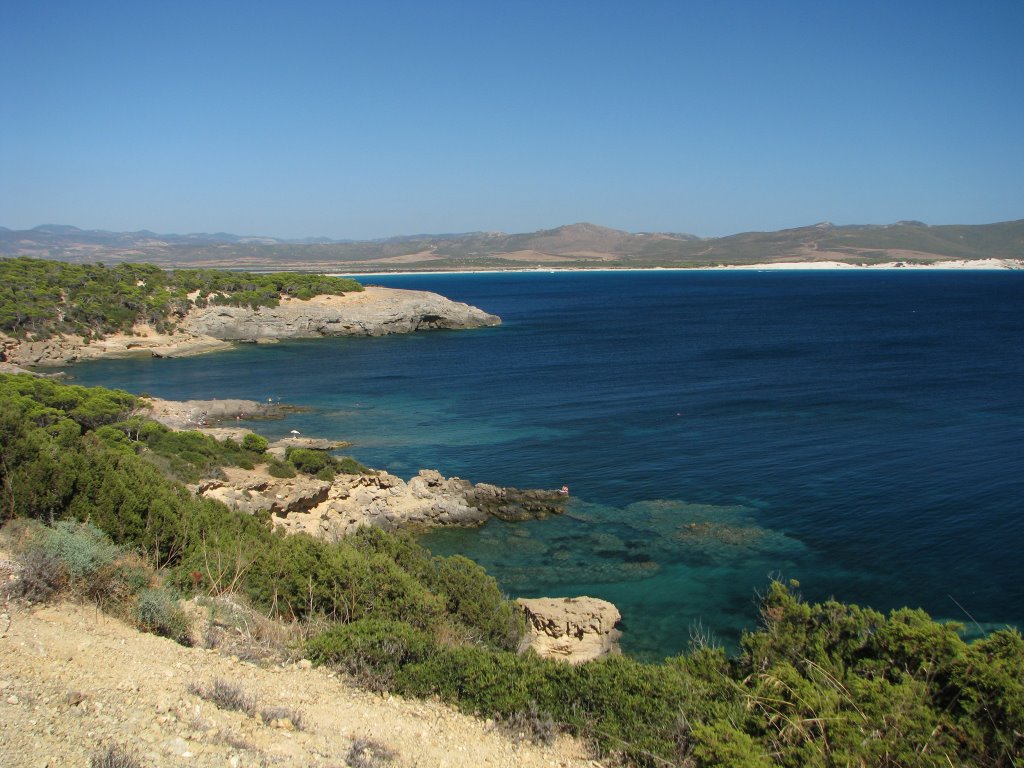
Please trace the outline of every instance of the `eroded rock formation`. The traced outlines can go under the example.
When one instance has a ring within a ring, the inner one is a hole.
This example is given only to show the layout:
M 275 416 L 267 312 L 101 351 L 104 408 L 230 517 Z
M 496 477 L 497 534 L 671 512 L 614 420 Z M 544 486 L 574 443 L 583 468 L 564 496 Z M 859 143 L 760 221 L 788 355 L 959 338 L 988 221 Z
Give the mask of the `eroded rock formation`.
M 205 481 L 195 489 L 201 495 L 221 501 L 230 507 L 245 512 L 270 511 L 275 525 L 289 532 L 300 532 L 331 538 L 349 535 L 362 525 L 386 530 L 454 525 L 480 525 L 493 515 L 507 519 L 526 519 L 564 512 L 565 498 L 556 492 L 536 490 L 525 491 L 482 484 L 475 485 L 458 477 L 446 478 L 435 470 L 422 470 L 408 481 L 383 471 L 357 475 L 339 475 L 330 482 L 304 476 L 282 479 L 270 477 L 263 469 L 249 470 L 225 468 L 225 479 Z
M 59 335 L 43 340 L 21 340 L 0 336 L 1 356 L 18 365 L 47 366 L 58 366 L 100 357 L 145 354 L 160 357 L 172 357 L 198 354 L 230 348 L 231 343 L 210 337 L 183 332 L 172 334 L 158 333 L 148 326 L 135 326 L 131 334 L 112 334 L 102 339 L 85 339 L 81 336 Z
M 576 664 L 592 660 L 606 655 L 620 652 L 617 642 L 621 634 L 614 626 L 622 617 L 613 603 L 599 599 L 585 596 L 570 598 L 541 598 L 531 599 L 521 598 L 516 601 L 523 609 L 527 623 L 527 637 L 529 644 L 541 657 L 561 660 Z

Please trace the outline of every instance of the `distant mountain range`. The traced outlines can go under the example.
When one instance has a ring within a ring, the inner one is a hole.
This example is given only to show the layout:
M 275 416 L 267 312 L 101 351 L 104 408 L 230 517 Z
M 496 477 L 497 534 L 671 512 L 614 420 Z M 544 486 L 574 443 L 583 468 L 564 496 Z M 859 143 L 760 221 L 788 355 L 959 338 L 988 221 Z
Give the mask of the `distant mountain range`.
M 120 232 L 81 229 L 66 225 L 45 225 L 22 231 L 0 227 L 0 256 L 29 256 L 75 262 L 146 262 L 168 267 L 205 267 L 356 272 L 546 268 L 607 268 L 686 267 L 784 262 L 840 261 L 855 264 L 898 262 L 913 263 L 955 260 L 1024 259 L 1024 220 L 991 224 L 930 226 L 911 220 L 888 225 L 836 225 L 826 223 L 772 232 L 750 232 L 712 239 L 677 233 L 630 233 L 584 222 L 520 235 L 497 232 L 405 236 L 369 241 L 338 240 L 311 238 L 296 240 L 226 234 L 158 234 L 150 231 Z

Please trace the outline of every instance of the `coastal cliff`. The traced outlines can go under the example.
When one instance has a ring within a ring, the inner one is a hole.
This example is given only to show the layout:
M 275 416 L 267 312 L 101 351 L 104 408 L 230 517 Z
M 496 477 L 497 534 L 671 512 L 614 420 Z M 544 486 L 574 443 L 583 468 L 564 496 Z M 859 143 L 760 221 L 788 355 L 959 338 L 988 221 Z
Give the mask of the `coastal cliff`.
M 173 357 L 199 354 L 230 348 L 232 341 L 270 342 L 285 339 L 333 336 L 375 336 L 435 329 L 465 329 L 500 325 L 500 318 L 470 305 L 453 301 L 434 293 L 371 286 L 362 291 L 337 295 L 319 295 L 307 300 L 284 297 L 276 307 L 192 306 L 181 314 L 176 329 L 159 331 L 149 324 L 138 324 L 128 333 L 112 333 L 100 338 L 84 338 L 78 335 L 62 334 L 39 340 L 17 339 L 0 334 L 0 361 L 29 366 L 57 366 L 100 357 L 145 354 L 161 357 Z

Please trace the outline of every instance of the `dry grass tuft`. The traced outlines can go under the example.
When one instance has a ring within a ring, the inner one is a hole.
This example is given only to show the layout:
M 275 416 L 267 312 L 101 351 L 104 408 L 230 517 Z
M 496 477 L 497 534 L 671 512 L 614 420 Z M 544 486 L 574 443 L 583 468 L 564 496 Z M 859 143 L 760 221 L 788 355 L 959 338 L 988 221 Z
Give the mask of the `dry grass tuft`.
M 364 738 L 357 738 L 353 742 L 346 756 L 346 765 L 350 768 L 380 768 L 392 764 L 397 756 L 395 752 L 379 742 Z
M 203 699 L 212 703 L 220 709 L 243 712 L 249 715 L 254 715 L 257 708 L 255 699 L 240 686 L 229 682 L 221 678 L 216 678 L 211 685 L 205 686 L 195 683 L 189 686 L 189 692 Z
M 90 768 L 143 768 L 135 751 L 120 745 L 111 745 L 93 754 L 90 759 Z
M 263 709 L 260 713 L 260 717 L 263 723 L 267 725 L 272 725 L 282 721 L 291 724 L 291 728 L 295 730 L 303 730 L 303 718 L 302 713 L 291 708 L 278 706 Z

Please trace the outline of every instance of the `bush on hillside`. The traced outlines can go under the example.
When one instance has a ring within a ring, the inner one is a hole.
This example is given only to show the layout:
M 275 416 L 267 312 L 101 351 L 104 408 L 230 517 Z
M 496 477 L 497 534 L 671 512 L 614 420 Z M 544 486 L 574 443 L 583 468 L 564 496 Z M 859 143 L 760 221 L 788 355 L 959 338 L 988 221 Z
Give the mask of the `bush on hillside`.
M 58 558 L 72 582 L 80 580 L 91 575 L 100 568 L 113 562 L 121 552 L 101 530 L 89 523 L 79 523 L 68 519 L 54 524 L 53 528 L 41 536 L 40 546 L 46 551 Z
M 261 455 L 265 453 L 269 445 L 268 440 L 263 436 L 253 433 L 248 433 L 244 435 L 241 445 L 243 449 L 250 452 Z
M 341 669 L 366 688 L 378 691 L 390 690 L 393 686 L 396 674 L 404 666 L 421 662 L 437 649 L 431 636 L 400 621 L 376 619 L 365 619 L 331 629 L 309 640 L 305 647 L 306 656 L 315 663 L 328 665 Z
M 368 474 L 372 471 L 351 457 L 336 457 L 322 450 L 291 447 L 286 450 L 286 458 L 298 471 L 330 481 L 338 474 Z
M 294 477 L 298 474 L 295 465 L 287 461 L 281 461 L 275 458 L 271 458 L 267 464 L 267 472 L 273 477 L 285 479 Z
M 139 595 L 135 612 L 135 618 L 139 627 L 145 631 L 171 639 L 182 645 L 191 645 L 191 641 L 189 623 L 184 611 L 173 597 L 164 589 L 155 588 L 145 590 Z

